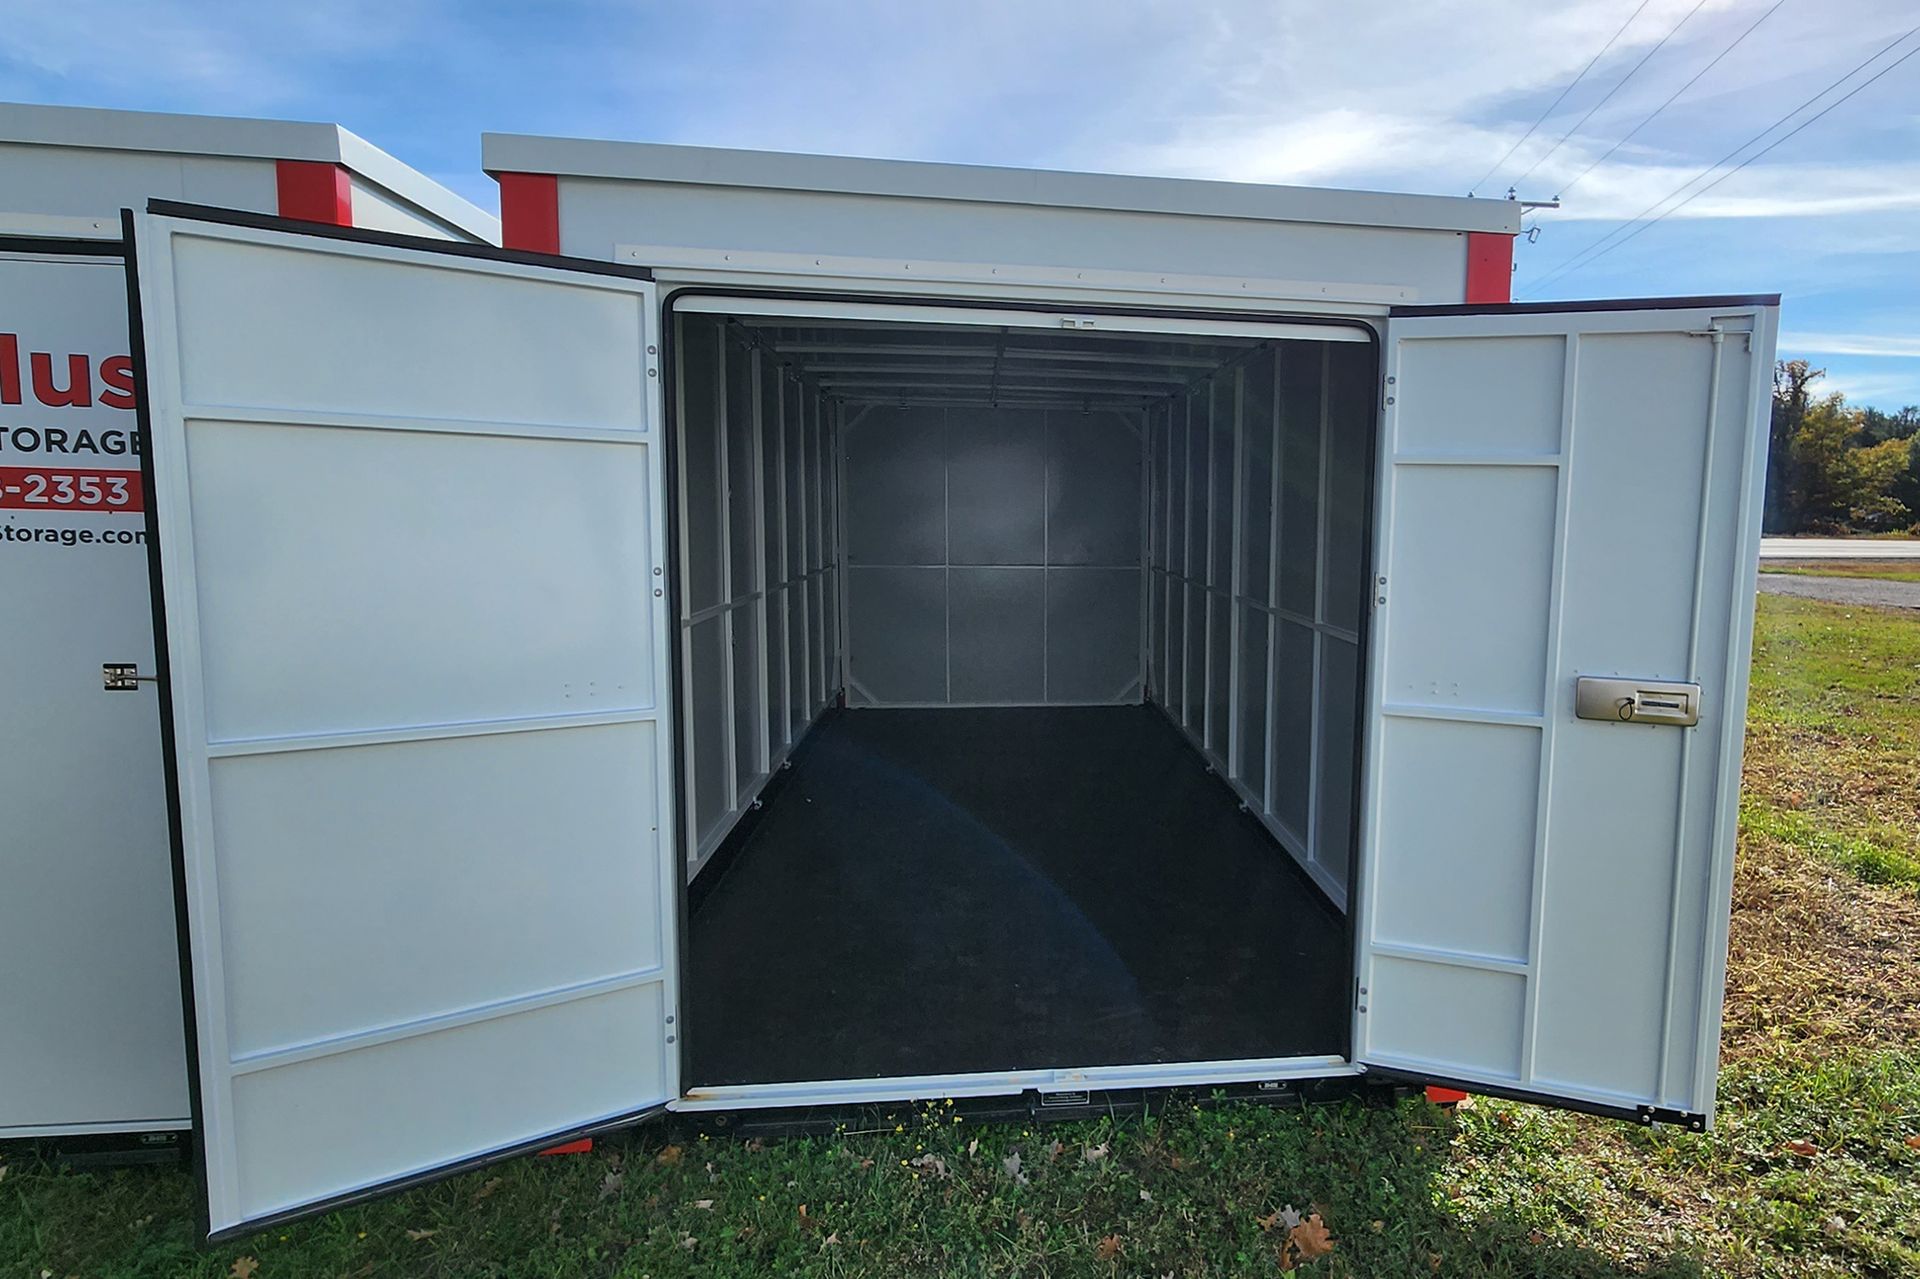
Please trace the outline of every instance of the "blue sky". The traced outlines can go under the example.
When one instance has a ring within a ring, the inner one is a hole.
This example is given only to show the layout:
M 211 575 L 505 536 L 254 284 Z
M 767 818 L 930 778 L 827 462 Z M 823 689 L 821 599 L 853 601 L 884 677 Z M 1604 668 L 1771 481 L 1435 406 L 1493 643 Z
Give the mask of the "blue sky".
M 1773 0 L 1436 0 L 1359 4 L 1346 0 L 903 2 L 899 0 L 463 3 L 453 0 L 346 0 L 300 5 L 191 0 L 0 0 L 0 99 L 338 121 L 489 208 L 496 194 L 478 167 L 478 133 L 494 130 L 1447 193 L 1463 192 L 1492 167 L 1617 32 L 1616 42 L 1480 192 L 1565 199 L 1518 251 L 1517 297 L 1780 291 L 1786 295 L 1782 351 L 1828 367 L 1830 386 L 1882 407 L 1920 402 L 1920 59 L 1916 55 L 1761 159 L 1587 265 L 1555 277 L 1560 266 L 1920 22 L 1911 0 L 1785 0 L 1729 54 L 1602 164 L 1572 180 L 1772 7 Z M 1781 128 L 1787 128 L 1920 43 L 1916 33 Z

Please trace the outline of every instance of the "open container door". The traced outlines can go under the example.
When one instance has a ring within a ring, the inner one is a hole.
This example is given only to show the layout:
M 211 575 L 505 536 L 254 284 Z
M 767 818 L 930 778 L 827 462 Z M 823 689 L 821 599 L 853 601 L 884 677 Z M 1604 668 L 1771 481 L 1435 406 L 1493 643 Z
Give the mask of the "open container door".
M 653 289 L 634 269 L 567 269 L 521 255 L 358 232 L 304 233 L 268 219 L 148 214 L 136 226 L 165 703 L 209 1233 L 214 1240 L 644 1116 L 677 1092 L 677 956 L 659 384 Z
M 1358 928 L 1355 1057 L 1376 1072 L 1703 1129 L 1713 1110 L 1777 298 L 1396 309 L 1388 324 Z

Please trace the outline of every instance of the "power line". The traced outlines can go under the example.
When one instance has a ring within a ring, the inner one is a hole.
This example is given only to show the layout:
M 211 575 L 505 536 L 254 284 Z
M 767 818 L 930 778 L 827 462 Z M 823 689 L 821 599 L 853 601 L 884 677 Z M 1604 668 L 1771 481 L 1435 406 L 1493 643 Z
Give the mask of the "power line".
M 1615 143 L 1609 150 L 1588 165 L 1560 188 L 1556 198 L 1564 198 L 1567 192 L 1596 167 L 1610 158 L 1728 55 L 1787 1 L 1775 0 L 1775 3 L 1729 44 Z
M 1612 88 L 1587 110 L 1585 114 L 1555 142 L 1554 146 L 1536 160 L 1515 180 L 1516 184 L 1523 181 L 1549 159 L 1603 107 L 1703 6 L 1706 0 L 1696 0 L 1694 6 L 1655 44 L 1641 58 Z
M 1601 49 L 1545 110 L 1487 173 L 1469 189 L 1469 196 L 1491 178 L 1534 133 L 1613 46 L 1646 7 L 1650 0 L 1641 0 L 1640 4 L 1629 17 Z
M 1581 265 L 1587 265 L 1629 241 L 1636 236 L 1716 187 L 1794 136 L 1909 59 L 1920 53 L 1920 44 L 1906 53 L 1788 132 L 1664 212 L 1637 228 L 1602 252 L 1594 255 Z
M 1832 111 L 1920 51 L 1920 46 L 1916 46 L 1774 141 L 1648 221 L 1648 215 L 1727 162 L 1915 34 L 1920 29 L 1917 25 L 1888 43 L 1715 162 L 1702 169 L 1632 219 L 1575 254 L 1530 286 L 1531 293 L 1575 270 L 1584 267 L 1725 181 Z

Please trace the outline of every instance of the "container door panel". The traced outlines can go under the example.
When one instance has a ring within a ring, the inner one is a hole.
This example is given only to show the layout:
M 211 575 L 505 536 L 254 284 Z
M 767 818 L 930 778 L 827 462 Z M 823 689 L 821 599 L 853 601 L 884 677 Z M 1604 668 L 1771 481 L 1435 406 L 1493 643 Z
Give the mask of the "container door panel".
M 1390 1072 L 1639 1117 L 1708 1123 L 1713 1103 L 1776 309 L 1765 302 L 1703 300 L 1630 309 L 1493 308 L 1434 314 L 1397 311 L 1388 326 L 1366 758 L 1355 1036 L 1357 1060 Z
M 135 416 L 127 381 L 126 270 L 119 243 L 0 237 L 0 537 L 0 607 L 5 617 L 5 676 L 0 682 L 0 970 L 8 974 L 0 999 L 0 1139 L 79 1132 L 185 1128 L 189 1107 L 156 704 L 150 687 L 110 692 L 102 687 L 101 665 L 112 661 L 152 669 L 152 639 Z
M 644 280 L 206 221 L 148 215 L 136 228 L 179 867 L 185 905 L 210 1232 L 218 1238 L 646 1113 L 677 1093 L 675 895 L 661 476 L 652 288 Z

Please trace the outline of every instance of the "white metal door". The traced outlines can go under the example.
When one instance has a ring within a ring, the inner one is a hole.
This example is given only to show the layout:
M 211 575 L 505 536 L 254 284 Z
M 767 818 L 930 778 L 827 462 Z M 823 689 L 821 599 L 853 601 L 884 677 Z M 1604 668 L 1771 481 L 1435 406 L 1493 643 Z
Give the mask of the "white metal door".
M 155 503 L 210 1227 L 215 1237 L 646 1112 L 677 1093 L 675 902 L 659 388 L 653 288 L 638 278 L 221 222 L 145 216 L 135 237 L 149 385 Z
M 1388 325 L 1362 838 L 1355 1057 L 1370 1066 L 1426 1079 L 1704 1127 L 1713 1105 L 1776 311 L 1772 298 L 1394 312 Z M 1581 676 L 1698 683 L 1698 725 L 1662 724 L 1651 696 L 1623 721 L 1576 716 L 1576 682 Z

